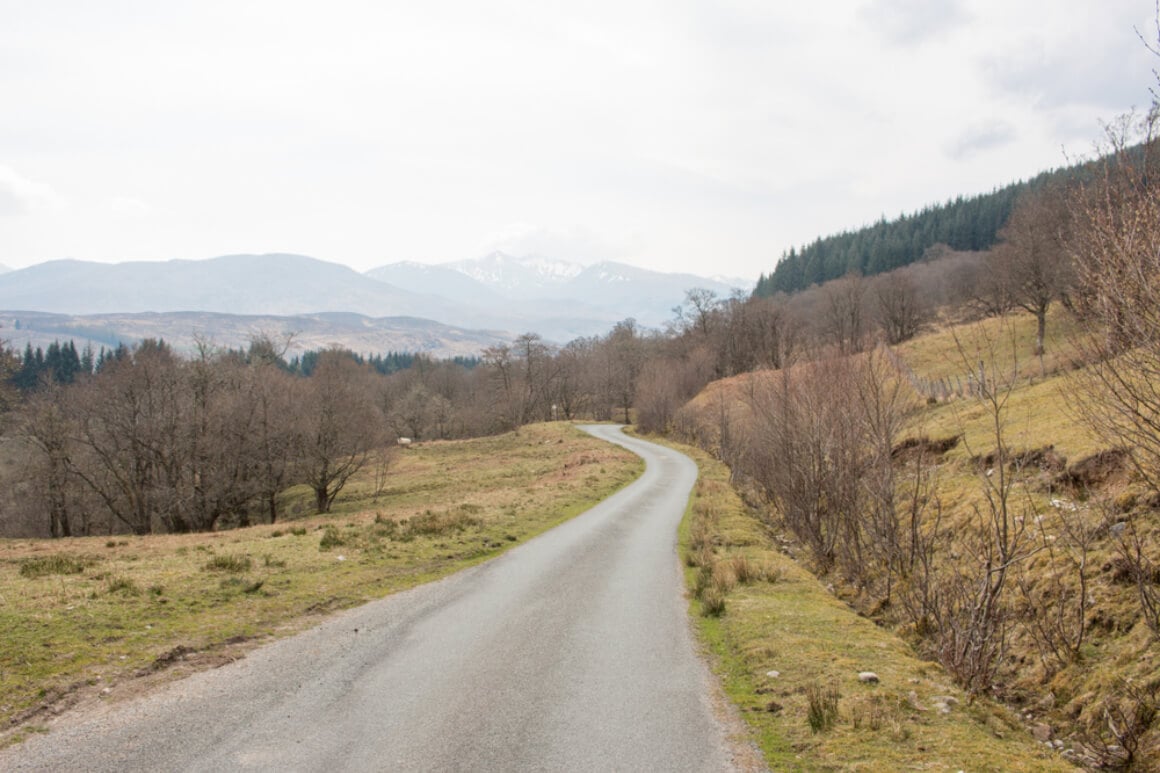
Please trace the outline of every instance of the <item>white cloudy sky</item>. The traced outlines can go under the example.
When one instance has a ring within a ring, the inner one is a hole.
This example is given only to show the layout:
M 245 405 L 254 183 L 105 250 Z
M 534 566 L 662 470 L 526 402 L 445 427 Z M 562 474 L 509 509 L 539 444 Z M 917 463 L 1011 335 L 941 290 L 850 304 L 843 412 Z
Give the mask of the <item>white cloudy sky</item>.
M 1134 31 L 1156 40 L 1153 0 L 833 0 L 823 3 L 785 3 L 772 0 L 535 0 L 330 0 L 324 4 L 281 0 L 106 0 L 0 0 L 0 262 L 13 268 L 62 257 L 107 261 L 203 257 L 242 252 L 298 252 L 364 269 L 399 260 L 438 262 L 479 256 L 494 248 L 586 261 L 616 259 L 656 269 L 756 277 L 789 246 L 960 194 L 982 192 L 1064 162 L 1064 152 L 1085 153 L 1100 134 L 1100 120 L 1149 103 L 1153 61 Z

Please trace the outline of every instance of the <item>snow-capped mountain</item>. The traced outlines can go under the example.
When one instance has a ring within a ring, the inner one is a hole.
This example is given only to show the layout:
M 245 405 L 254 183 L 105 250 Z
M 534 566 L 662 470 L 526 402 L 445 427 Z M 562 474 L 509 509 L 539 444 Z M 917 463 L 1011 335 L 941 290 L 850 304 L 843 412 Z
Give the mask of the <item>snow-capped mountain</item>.
M 509 296 L 528 297 L 542 296 L 545 289 L 564 285 L 581 273 L 583 267 L 578 264 L 531 255 L 522 257 L 515 257 L 499 251 L 495 251 L 481 258 L 441 264 L 445 268 L 452 269 L 472 278 L 484 285 Z
M 118 319 L 116 332 L 130 337 L 147 323 L 156 334 L 173 340 L 194 330 L 187 312 L 200 312 L 197 332 L 225 338 L 242 323 L 224 322 L 224 316 L 310 317 L 316 321 L 293 323 L 324 337 L 327 325 L 334 329 L 334 341 L 354 341 L 351 325 L 341 326 L 329 312 L 363 315 L 362 326 L 375 329 L 375 341 L 395 340 L 399 349 L 421 344 L 426 351 L 457 351 L 478 341 L 508 340 L 528 331 L 558 343 L 608 332 L 615 323 L 630 317 L 645 327 L 663 327 L 690 288 L 703 287 L 726 297 L 732 288 L 704 277 L 652 271 L 610 261 L 588 266 L 536 257 L 517 258 L 494 252 L 478 260 L 431 266 L 407 262 L 387 265 L 363 274 L 341 265 L 299 255 L 236 255 L 200 260 L 143 261 L 114 264 L 59 260 L 0 274 L 0 310 L 62 315 L 140 315 L 134 320 Z M 89 325 L 39 317 L 46 336 Z M 423 339 L 416 332 L 416 320 L 434 320 L 446 328 L 424 328 Z M 90 330 L 82 336 L 96 340 Z
M 606 332 L 613 323 L 631 317 L 647 327 L 659 327 L 672 318 L 672 309 L 683 301 L 687 290 L 704 287 L 725 298 L 737 287 L 750 290 L 752 282 L 726 283 L 692 274 L 659 272 L 610 261 L 587 266 L 535 256 L 515 257 L 498 251 L 477 259 L 430 265 L 401 262 L 372 269 L 367 275 L 416 294 L 454 299 L 493 315 L 514 315 L 527 321 L 523 329 L 536 331 L 556 340 Z

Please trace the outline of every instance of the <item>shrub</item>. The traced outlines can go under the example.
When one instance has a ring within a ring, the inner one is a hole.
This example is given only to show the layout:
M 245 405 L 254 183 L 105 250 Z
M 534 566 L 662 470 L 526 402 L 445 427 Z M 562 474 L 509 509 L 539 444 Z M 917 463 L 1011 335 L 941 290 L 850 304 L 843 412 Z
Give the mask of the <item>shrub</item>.
M 728 563 L 733 575 L 737 582 L 744 585 L 750 583 L 768 579 L 770 571 L 770 567 L 758 564 L 742 554 L 733 554 Z
M 808 706 L 808 713 L 807 717 L 810 728 L 815 733 L 826 731 L 833 727 L 838 721 L 840 693 L 836 684 L 825 686 L 815 681 L 806 685 L 805 690 Z
M 50 575 L 78 574 L 83 572 L 89 562 L 83 559 L 63 554 L 56 554 L 48 556 L 31 558 L 21 562 L 20 575 L 29 579 Z
M 319 544 L 319 549 L 324 551 L 337 547 L 347 544 L 338 529 L 333 526 L 326 526 Z
M 111 594 L 116 593 L 120 593 L 124 595 L 140 595 L 140 589 L 133 580 L 125 577 L 114 577 L 109 579 L 107 586 L 107 592 Z
M 726 607 L 725 594 L 719 586 L 712 584 L 705 588 L 700 596 L 701 610 L 702 616 L 709 617 L 720 617 L 724 612 Z

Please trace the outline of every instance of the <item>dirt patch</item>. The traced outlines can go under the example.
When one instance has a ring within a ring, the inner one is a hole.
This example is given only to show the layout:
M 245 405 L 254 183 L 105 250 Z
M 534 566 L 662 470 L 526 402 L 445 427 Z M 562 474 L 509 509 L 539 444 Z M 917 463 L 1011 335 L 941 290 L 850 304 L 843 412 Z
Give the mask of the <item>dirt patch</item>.
M 900 463 L 908 463 L 923 459 L 937 459 L 945 454 L 958 445 L 961 439 L 961 434 L 948 437 L 933 439 L 927 437 L 907 438 L 894 447 L 891 452 L 891 458 Z
M 155 659 L 148 667 L 141 669 L 136 672 L 136 676 L 143 676 L 172 667 L 177 663 L 183 660 L 188 656 L 193 654 L 197 651 L 190 647 L 183 645 L 179 645 L 164 653 Z
M 1067 458 L 1055 451 L 1053 444 L 1033 449 L 1018 451 L 1008 451 L 1006 455 L 1006 466 L 1009 471 L 1026 475 L 1042 473 L 1057 475 L 1066 468 Z M 981 470 L 993 469 L 999 464 L 1001 455 L 998 448 L 984 455 L 975 457 L 971 460 Z
M 1076 494 L 1084 494 L 1104 490 L 1114 485 L 1127 482 L 1130 471 L 1129 453 L 1122 449 L 1110 449 L 1095 453 L 1076 462 L 1055 478 L 1054 482 L 1057 487 L 1068 490 Z
M 34 706 L 11 716 L 0 729 L 0 746 L 4 745 L 8 732 L 34 720 L 52 717 L 63 713 L 79 703 L 81 699 L 82 690 L 87 686 L 85 682 L 77 682 L 64 687 L 54 687 L 46 690 L 41 701 Z
M 1115 584 L 1126 586 L 1135 586 L 1139 580 L 1156 585 L 1160 583 L 1160 566 L 1137 567 L 1133 562 L 1122 556 L 1114 556 L 1101 566 L 1101 571 L 1109 576 L 1110 581 Z

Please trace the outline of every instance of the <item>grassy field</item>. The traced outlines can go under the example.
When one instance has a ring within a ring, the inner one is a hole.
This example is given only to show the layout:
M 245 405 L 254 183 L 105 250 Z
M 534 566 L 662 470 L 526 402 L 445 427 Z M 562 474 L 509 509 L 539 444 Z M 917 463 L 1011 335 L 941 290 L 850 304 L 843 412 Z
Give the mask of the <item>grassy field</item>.
M 371 471 L 354 481 L 331 514 L 232 531 L 188 535 L 0 541 L 0 728 L 9 742 L 37 729 L 40 718 L 86 699 L 117 699 L 152 683 L 237 658 L 254 644 L 303 629 L 328 612 L 349 607 L 443 576 L 496 555 L 585 510 L 639 475 L 643 463 L 626 451 L 596 440 L 565 423 L 528 426 L 513 434 L 475 440 L 423 443 L 399 453 L 389 470 L 386 485 L 377 495 Z
M 984 699 L 970 704 L 938 665 L 918 659 L 902 640 L 852 611 L 801 566 L 777 550 L 778 537 L 749 512 L 729 484 L 728 469 L 699 450 L 677 446 L 696 460 L 702 473 L 681 528 L 680 543 L 692 596 L 691 610 L 729 697 L 740 709 L 773 771 L 893 771 L 897 770 L 1058 771 L 1074 769 L 1031 739 L 1015 714 Z M 859 674 L 872 671 L 879 681 L 861 681 Z

